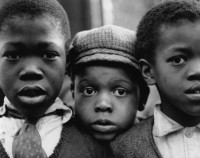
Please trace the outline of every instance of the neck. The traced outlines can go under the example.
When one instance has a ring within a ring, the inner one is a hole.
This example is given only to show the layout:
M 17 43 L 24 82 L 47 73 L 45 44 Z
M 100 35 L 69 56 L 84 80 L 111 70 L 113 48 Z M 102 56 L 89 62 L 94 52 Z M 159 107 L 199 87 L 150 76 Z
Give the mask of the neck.
M 200 116 L 196 116 L 188 114 L 182 111 L 175 106 L 176 105 L 166 103 L 162 103 L 161 106 L 161 111 L 170 118 L 172 119 L 184 127 L 190 127 L 195 126 L 200 123 Z
M 26 118 L 25 121 L 26 122 L 30 124 L 36 125 L 36 124 L 38 120 L 38 118 Z

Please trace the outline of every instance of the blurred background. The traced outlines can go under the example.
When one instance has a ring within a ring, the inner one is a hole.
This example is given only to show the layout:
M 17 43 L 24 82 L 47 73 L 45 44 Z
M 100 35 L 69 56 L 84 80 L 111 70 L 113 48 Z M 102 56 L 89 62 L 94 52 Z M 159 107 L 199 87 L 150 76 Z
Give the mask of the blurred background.
M 155 5 L 165 0 L 58 0 L 67 12 L 69 18 L 71 30 L 72 37 L 78 32 L 80 31 L 98 27 L 108 24 L 112 24 L 127 28 L 132 30 L 136 30 L 138 24 L 144 14 L 151 8 Z M 142 113 L 138 113 L 139 117 L 144 118 L 152 115 L 152 108 L 155 103 L 159 103 L 159 96 L 155 87 L 150 87 L 151 92 L 145 109 Z M 73 107 L 74 103 L 72 95 L 70 89 L 71 82 L 67 74 L 60 94 L 60 98 L 68 105 Z M 0 88 L 0 105 L 4 104 L 3 103 L 4 95 Z M 0 0 L 0 5 L 6 1 Z
M 68 14 L 71 26 L 72 35 L 73 35 L 79 31 L 93 28 L 108 24 L 113 24 L 127 28 L 135 30 L 139 21 L 141 18 L 146 12 L 148 10 L 153 6 L 159 3 L 163 0 L 59 0 L 67 12 Z
M 67 12 L 69 17 L 71 28 L 72 38 L 78 31 L 86 30 L 108 24 L 112 24 L 124 27 L 132 30 L 136 30 L 138 24 L 142 17 L 150 8 L 159 3 L 163 0 L 59 0 Z M 150 92 L 151 92 L 144 111 L 142 112 L 138 112 L 138 117 L 142 119 L 151 116 L 153 112 L 153 105 L 160 102 L 159 97 L 157 90 L 154 86 L 150 86 Z M 68 105 L 73 107 L 74 104 L 70 90 L 70 86 L 71 82 L 67 75 L 62 90 L 60 94 L 61 99 Z

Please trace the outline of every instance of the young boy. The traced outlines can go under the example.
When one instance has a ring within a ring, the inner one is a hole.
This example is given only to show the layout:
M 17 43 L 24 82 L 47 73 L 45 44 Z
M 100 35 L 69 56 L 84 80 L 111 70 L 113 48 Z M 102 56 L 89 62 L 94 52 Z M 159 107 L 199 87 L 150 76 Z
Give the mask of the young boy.
M 135 39 L 135 32 L 124 28 L 112 25 L 107 25 L 102 27 L 93 29 L 88 31 L 83 31 L 77 34 L 74 39 L 67 59 L 69 60 L 68 66 L 68 70 L 73 82 L 73 93 L 75 101 L 75 116 L 77 117 L 78 123 L 81 123 L 82 127 L 97 140 L 104 142 L 109 142 L 115 138 L 118 134 L 123 132 L 133 125 L 137 109 L 142 110 L 148 96 L 149 90 L 139 71 L 138 61 L 135 59 L 135 55 L 133 51 L 133 43 Z
M 168 1 L 155 7 L 146 13 L 139 25 L 135 45 L 135 51 L 139 58 L 143 76 L 149 85 L 156 85 L 160 94 L 161 100 L 161 104 L 156 106 L 154 110 L 154 117 L 147 120 L 136 126 L 113 142 L 113 150 L 116 156 L 122 158 L 122 157 L 131 158 L 135 157 L 140 158 L 156 158 L 160 157 L 167 158 L 200 157 L 200 145 L 199 141 L 200 133 L 200 52 L 200 7 L 198 2 L 190 1 Z
M 62 86 L 66 70 L 66 52 L 68 52 L 70 33 L 69 24 L 66 12 L 56 0 L 9 0 L 4 2 L 0 9 L 0 85 L 6 97 L 3 107 L 0 110 L 0 139 L 2 147 L 0 143 L 0 157 L 27 158 L 38 158 L 54 157 L 58 158 L 62 157 L 77 158 L 81 157 L 90 158 L 94 157 L 96 151 L 89 147 L 90 144 L 93 145 L 90 139 L 83 138 L 79 131 L 68 122 L 72 115 L 72 111 L 57 98 Z

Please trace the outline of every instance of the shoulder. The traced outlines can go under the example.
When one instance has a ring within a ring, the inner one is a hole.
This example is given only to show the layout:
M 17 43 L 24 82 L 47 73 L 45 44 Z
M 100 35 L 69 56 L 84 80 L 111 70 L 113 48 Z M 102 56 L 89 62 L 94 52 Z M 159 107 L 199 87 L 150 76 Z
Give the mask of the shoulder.
M 153 118 L 150 118 L 142 121 L 138 124 L 134 126 L 133 126 L 128 130 L 120 135 L 115 139 L 114 143 L 116 142 L 123 141 L 121 142 L 126 142 L 128 140 L 129 143 L 135 143 L 135 141 L 137 141 L 132 138 L 142 139 L 146 138 L 150 134 L 153 124 Z
M 54 154 L 56 158 L 66 157 L 67 154 L 68 156 L 68 158 L 94 158 L 92 157 L 99 158 L 105 158 L 105 151 L 101 145 L 88 134 L 81 128 L 79 127 L 74 119 L 71 120 L 65 124 L 64 124 L 62 132 L 60 141 L 55 150 L 54 149 Z
M 156 149 L 155 144 L 153 140 L 152 132 L 153 124 L 153 119 L 152 117 L 146 120 L 145 120 L 129 129 L 129 130 L 117 137 L 111 144 L 112 149 L 116 157 L 120 157 L 133 158 L 135 157 L 140 158 L 158 158 Z

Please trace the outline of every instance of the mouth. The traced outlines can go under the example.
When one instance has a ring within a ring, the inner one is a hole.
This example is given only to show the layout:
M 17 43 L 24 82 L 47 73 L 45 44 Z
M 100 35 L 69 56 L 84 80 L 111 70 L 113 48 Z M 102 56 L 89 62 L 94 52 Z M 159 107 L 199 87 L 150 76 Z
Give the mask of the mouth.
M 41 88 L 37 86 L 25 86 L 27 87 L 22 87 L 24 88 L 20 89 L 18 94 L 20 95 L 18 96 L 26 96 L 33 97 L 41 95 L 45 95 L 46 94 L 45 90 L 44 90 Z
M 47 92 L 40 87 L 36 86 L 26 86 L 22 88 L 21 88 L 18 93 L 18 97 L 21 102 L 28 104 L 36 104 L 41 102 L 45 99 L 46 93 Z
M 117 126 L 112 122 L 108 120 L 98 120 L 91 124 L 92 129 L 98 132 L 105 133 L 110 133 L 116 130 Z
M 200 100 L 200 86 L 195 86 L 193 87 L 192 87 L 189 89 L 185 91 L 186 96 L 191 100 L 197 102 L 195 101 L 199 102 Z
M 188 94 L 192 94 L 196 95 L 194 94 L 199 95 L 200 93 L 200 86 L 196 86 L 198 87 L 193 87 L 185 91 L 187 92 L 184 93 Z

